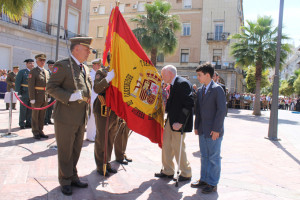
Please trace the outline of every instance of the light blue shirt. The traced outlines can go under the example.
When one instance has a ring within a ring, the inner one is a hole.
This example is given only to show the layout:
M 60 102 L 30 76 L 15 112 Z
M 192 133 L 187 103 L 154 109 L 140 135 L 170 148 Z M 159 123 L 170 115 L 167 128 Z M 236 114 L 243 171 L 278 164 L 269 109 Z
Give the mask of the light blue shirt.
M 205 88 L 205 95 L 207 93 L 208 89 L 210 86 L 213 80 L 206 86 L 204 86 Z

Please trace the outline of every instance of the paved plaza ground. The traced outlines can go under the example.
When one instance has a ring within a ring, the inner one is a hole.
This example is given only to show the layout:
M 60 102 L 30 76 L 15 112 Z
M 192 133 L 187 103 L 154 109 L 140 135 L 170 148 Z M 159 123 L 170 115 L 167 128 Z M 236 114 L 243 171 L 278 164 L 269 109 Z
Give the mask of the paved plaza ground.
M 188 200 L 215 200 L 219 199 L 238 200 L 289 200 L 300 199 L 300 113 L 279 110 L 278 138 L 282 140 L 274 142 L 266 139 L 268 131 L 270 111 L 262 111 L 262 117 L 251 116 L 251 111 L 235 109 L 230 109 L 225 121 L 225 133 L 222 145 L 222 168 L 221 177 L 218 187 L 218 192 L 206 195 L 202 194 L 200 189 L 190 188 L 190 182 L 180 182 L 178 188 L 173 181 L 155 178 L 153 173 L 161 171 L 161 149 L 146 138 L 132 132 L 128 142 L 127 155 L 134 160 L 128 165 L 122 165 L 112 162 L 113 166 L 118 169 L 118 173 L 108 178 L 104 178 L 96 173 L 94 158 L 94 144 L 85 140 L 77 168 L 82 181 L 88 182 L 89 187 L 85 189 L 73 188 L 73 195 L 69 197 L 61 193 L 57 178 L 57 151 L 48 147 L 55 144 L 53 125 L 45 126 L 44 131 L 50 138 L 39 141 L 34 140 L 30 129 L 19 129 L 18 123 L 19 105 L 18 109 L 13 111 L 12 132 L 18 136 L 10 138 L 0 137 L 0 200 L 21 200 L 25 199 L 38 200 L 72 200 L 99 200 L 103 199 L 112 200 L 177 200 L 181 199 Z M 193 176 L 192 181 L 199 179 L 200 171 L 200 156 L 198 138 L 194 133 L 188 133 L 185 141 L 188 159 L 191 164 Z M 0 134 L 7 133 L 9 115 L 1 98 L 0 103 Z

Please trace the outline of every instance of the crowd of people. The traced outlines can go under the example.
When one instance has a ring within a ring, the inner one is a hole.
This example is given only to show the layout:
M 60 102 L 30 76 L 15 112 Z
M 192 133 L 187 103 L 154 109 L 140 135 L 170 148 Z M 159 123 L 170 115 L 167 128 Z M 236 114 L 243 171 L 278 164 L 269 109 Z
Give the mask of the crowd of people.
M 255 99 L 255 94 L 249 93 L 237 93 L 233 92 L 233 93 L 228 92 L 226 96 L 227 103 L 229 108 L 235 108 L 248 109 L 252 110 L 254 105 L 253 106 Z M 280 109 L 294 111 L 296 110 L 296 105 L 299 100 L 299 98 L 284 97 L 279 97 L 278 102 L 278 108 Z M 263 110 L 267 110 L 271 109 L 272 101 L 272 97 L 268 95 L 261 95 L 260 98 L 261 109 Z

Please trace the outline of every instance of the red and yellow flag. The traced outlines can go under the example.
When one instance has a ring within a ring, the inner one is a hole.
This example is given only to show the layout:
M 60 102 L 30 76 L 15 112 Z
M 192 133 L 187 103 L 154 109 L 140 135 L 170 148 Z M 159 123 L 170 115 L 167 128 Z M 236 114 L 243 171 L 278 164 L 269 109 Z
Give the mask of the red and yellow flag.
M 151 142 L 158 143 L 161 147 L 163 129 L 164 115 L 162 99 L 161 77 L 156 69 L 153 65 L 140 45 L 138 41 L 120 12 L 118 7 L 115 7 L 112 11 L 110 19 L 108 31 L 107 35 L 111 41 L 106 43 L 111 46 L 106 46 L 105 50 L 110 51 L 111 55 L 111 60 L 110 65 L 112 70 L 113 68 L 115 73 L 115 78 L 112 80 L 111 85 L 106 91 L 106 100 L 107 106 L 111 108 L 117 115 L 125 120 L 129 128 L 135 132 L 140 134 L 150 139 Z

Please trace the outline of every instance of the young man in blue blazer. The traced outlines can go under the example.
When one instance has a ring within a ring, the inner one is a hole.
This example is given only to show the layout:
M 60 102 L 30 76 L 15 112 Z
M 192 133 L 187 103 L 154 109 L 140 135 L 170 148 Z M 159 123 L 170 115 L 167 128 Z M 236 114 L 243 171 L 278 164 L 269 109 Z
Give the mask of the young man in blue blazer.
M 224 130 L 224 121 L 226 113 L 226 101 L 225 97 L 224 92 L 221 86 L 214 82 L 212 79 L 214 73 L 214 69 L 210 63 L 207 63 L 200 66 L 196 69 L 198 81 L 203 84 L 203 87 L 199 89 L 197 93 L 195 126 L 194 128 L 195 134 L 199 136 L 199 141 L 201 157 L 201 176 L 199 180 L 191 184 L 191 187 L 198 188 L 203 188 L 201 193 L 210 193 L 216 191 L 218 182 L 219 182 L 221 169 L 221 159 L 220 155 L 221 147 L 221 143 L 223 138 Z

